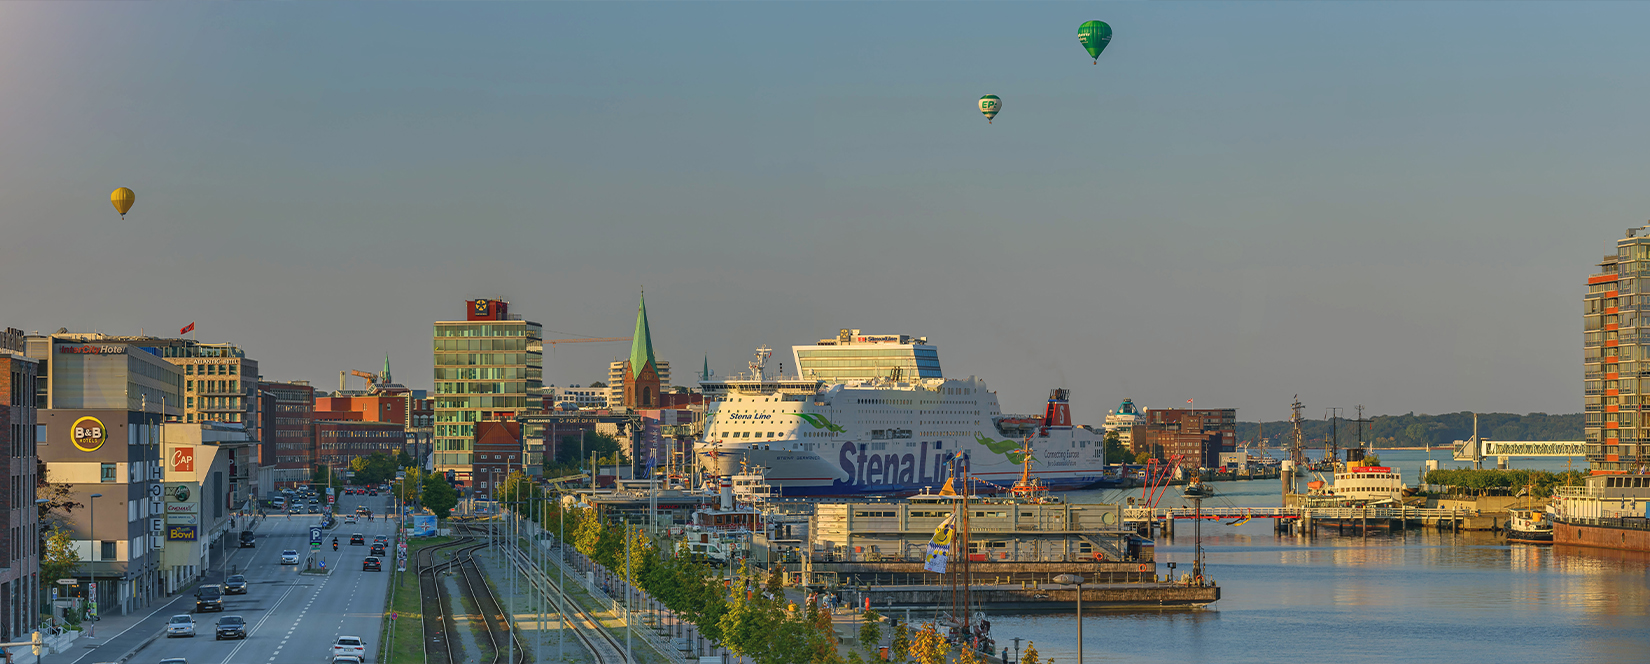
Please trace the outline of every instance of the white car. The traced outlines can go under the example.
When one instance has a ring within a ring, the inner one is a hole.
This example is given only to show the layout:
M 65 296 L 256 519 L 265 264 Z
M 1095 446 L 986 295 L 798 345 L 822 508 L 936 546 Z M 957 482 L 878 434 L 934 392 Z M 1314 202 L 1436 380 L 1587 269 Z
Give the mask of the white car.
M 182 636 L 191 638 L 195 635 L 196 625 L 194 618 L 186 613 L 172 616 L 167 626 L 166 635 L 169 638 Z
M 281 565 L 297 565 L 300 561 L 300 555 L 298 551 L 290 549 L 282 551 Z
M 331 654 L 335 659 L 340 656 L 358 657 L 364 661 L 365 655 L 365 647 L 360 637 L 356 636 L 339 636 L 332 647 Z

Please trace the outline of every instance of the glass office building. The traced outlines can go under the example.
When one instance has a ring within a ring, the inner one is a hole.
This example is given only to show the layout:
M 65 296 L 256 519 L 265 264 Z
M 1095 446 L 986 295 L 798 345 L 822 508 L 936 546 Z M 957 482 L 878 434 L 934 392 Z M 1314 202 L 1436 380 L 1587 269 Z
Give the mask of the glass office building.
M 543 411 L 542 371 L 542 326 L 532 321 L 500 319 L 435 322 L 434 331 L 434 467 L 439 472 L 451 470 L 463 481 L 469 481 L 475 425 L 482 420 L 506 420 Z M 542 431 L 525 430 L 529 468 L 542 464 Z

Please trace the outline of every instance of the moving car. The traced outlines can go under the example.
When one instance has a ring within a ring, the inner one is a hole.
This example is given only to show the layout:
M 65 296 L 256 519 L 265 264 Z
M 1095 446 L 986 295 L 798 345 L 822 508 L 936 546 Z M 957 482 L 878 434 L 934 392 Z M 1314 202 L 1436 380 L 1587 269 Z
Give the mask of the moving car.
M 282 552 L 281 565 L 295 565 L 299 564 L 299 553 L 295 550 L 289 549 Z
M 215 641 L 228 638 L 241 639 L 246 639 L 246 624 L 243 618 L 239 616 L 224 616 L 217 620 L 215 634 Z
M 248 589 L 248 585 L 244 575 L 233 575 L 228 577 L 223 585 L 223 590 L 224 594 L 246 594 Z
M 331 654 L 335 658 L 341 655 L 348 656 L 352 656 L 364 659 L 365 655 L 365 650 L 364 645 L 360 637 L 356 636 L 339 636 L 332 647 Z
M 160 660 L 158 664 L 188 664 L 186 658 L 176 657 L 170 657 Z
M 327 664 L 363 664 L 363 660 L 361 658 L 352 656 L 339 655 L 331 658 L 327 661 Z
M 254 532 L 250 530 L 242 530 L 239 536 L 239 546 L 242 548 L 255 548 L 255 541 L 256 537 Z
M 370 555 L 379 556 L 385 555 L 386 550 L 384 545 L 380 543 L 374 543 L 370 549 Z
M 359 533 L 354 533 L 356 534 L 352 534 L 349 543 L 352 545 L 365 545 L 365 540 L 363 535 Z
M 363 562 L 363 571 L 382 571 L 380 558 L 373 556 L 367 556 Z
M 215 611 L 223 611 L 224 607 L 222 599 L 222 587 L 214 584 L 200 586 L 195 595 L 197 599 L 195 612 Z
M 359 522 L 355 516 L 347 516 L 344 522 L 347 524 L 356 524 Z
M 196 624 L 192 616 L 187 614 L 173 615 L 167 626 L 166 635 L 169 638 L 180 636 L 194 637 Z

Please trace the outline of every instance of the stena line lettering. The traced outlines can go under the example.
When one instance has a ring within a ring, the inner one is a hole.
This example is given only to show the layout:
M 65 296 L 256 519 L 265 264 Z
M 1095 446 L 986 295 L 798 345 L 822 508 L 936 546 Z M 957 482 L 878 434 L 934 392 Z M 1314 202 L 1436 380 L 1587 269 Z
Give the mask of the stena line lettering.
M 730 413 L 723 416 L 733 420 L 769 420 L 773 419 L 773 414 L 759 413 L 752 414 L 744 413 Z
M 839 453 L 839 467 L 849 476 L 846 483 L 854 485 L 899 485 L 912 486 L 932 483 L 930 479 L 922 472 L 927 466 L 926 454 L 877 454 L 864 451 L 852 441 L 842 444 Z M 936 455 L 934 462 L 936 468 L 940 466 L 940 455 Z M 926 451 L 928 443 L 923 443 L 922 448 Z

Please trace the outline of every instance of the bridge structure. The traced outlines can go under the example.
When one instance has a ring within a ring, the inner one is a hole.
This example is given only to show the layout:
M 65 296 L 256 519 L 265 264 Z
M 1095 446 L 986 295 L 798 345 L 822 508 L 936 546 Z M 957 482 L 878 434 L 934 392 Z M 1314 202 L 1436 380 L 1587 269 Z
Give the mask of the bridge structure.
M 1137 523 L 1168 519 L 1196 519 L 1215 520 L 1249 518 L 1288 519 L 1310 518 L 1315 519 L 1424 519 L 1447 518 L 1463 515 L 1464 511 L 1439 508 L 1423 508 L 1404 506 L 1373 506 L 1361 507 L 1205 507 L 1198 511 L 1191 507 L 1155 508 L 1125 508 L 1124 521 Z
M 1469 439 L 1454 442 L 1452 456 L 1455 461 L 1479 461 L 1488 457 L 1584 457 L 1586 453 L 1586 441 L 1498 441 Z

